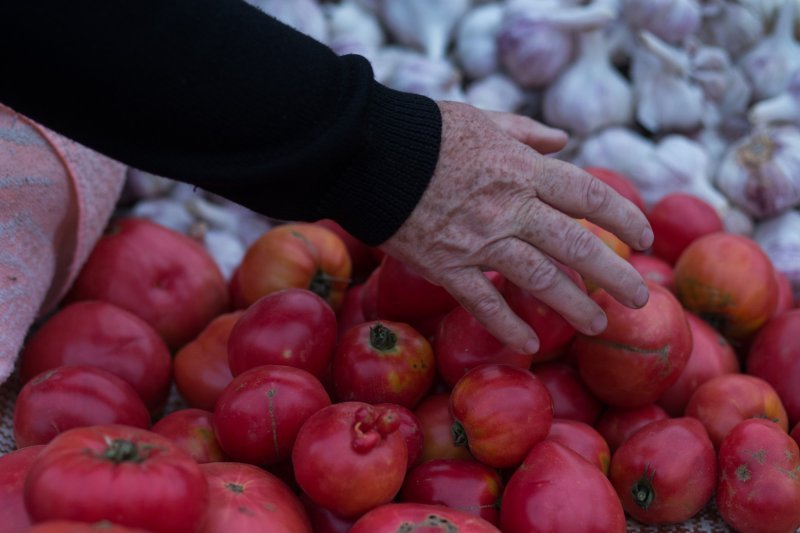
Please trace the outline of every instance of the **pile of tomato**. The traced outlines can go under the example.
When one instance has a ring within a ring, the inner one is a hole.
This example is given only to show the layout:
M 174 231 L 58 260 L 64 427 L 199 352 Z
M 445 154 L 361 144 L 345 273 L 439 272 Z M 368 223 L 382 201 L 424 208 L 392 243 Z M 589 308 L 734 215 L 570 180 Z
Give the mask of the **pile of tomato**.
M 629 517 L 644 524 L 682 524 L 714 501 L 721 518 L 739 532 L 794 532 L 800 525 L 800 319 L 789 283 L 751 239 L 724 232 L 714 210 L 697 198 L 674 193 L 647 211 L 657 239 L 648 254 L 635 254 L 611 234 L 581 221 L 642 273 L 650 289 L 650 302 L 640 310 L 629 309 L 567 267 L 565 271 L 607 312 L 608 328 L 597 336 L 584 335 L 540 301 L 494 272 L 485 273 L 514 311 L 537 331 L 542 348 L 535 355 L 519 354 L 500 343 L 441 287 L 435 286 L 401 262 L 357 241 L 332 221 L 279 224 L 254 242 L 228 282 L 204 249 L 188 237 L 142 219 L 117 219 L 102 237 L 60 308 L 29 337 L 20 359 L 21 390 L 16 401 L 13 430 L 18 450 L 0 458 L 0 513 L 3 531 L 304 532 L 488 531 L 519 532 L 624 532 Z M 589 170 L 644 207 L 628 181 L 601 168 Z M 164 411 L 173 384 L 188 408 Z

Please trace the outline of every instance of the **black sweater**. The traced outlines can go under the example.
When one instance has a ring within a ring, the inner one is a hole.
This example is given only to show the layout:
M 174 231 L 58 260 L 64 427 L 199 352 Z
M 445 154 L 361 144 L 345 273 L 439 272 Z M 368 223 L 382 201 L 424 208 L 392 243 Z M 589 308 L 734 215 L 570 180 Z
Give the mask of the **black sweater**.
M 313 220 L 330 216 L 367 243 L 375 245 L 389 238 L 410 213 L 430 180 L 438 157 L 442 121 L 435 102 L 427 98 L 391 90 L 375 82 L 368 61 L 359 56 L 337 57 L 331 50 L 239 0 L 0 0 L 0 16 L 3 20 L 0 50 L 0 102 L 64 135 L 131 166 L 191 183 L 272 217 L 290 220 Z

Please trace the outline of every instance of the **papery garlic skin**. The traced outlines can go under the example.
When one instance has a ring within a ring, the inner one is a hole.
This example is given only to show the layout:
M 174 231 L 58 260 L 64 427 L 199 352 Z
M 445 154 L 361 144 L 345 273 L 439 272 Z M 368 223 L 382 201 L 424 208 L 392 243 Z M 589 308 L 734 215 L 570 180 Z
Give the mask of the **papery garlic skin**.
M 701 23 L 701 9 L 697 0 L 622 0 L 622 14 L 626 21 L 638 30 L 647 30 L 665 41 L 672 43 L 679 43 L 697 31 Z
M 613 3 L 596 2 L 587 6 L 565 7 L 564 3 L 554 0 L 509 0 L 506 5 L 503 21 L 497 37 L 498 52 L 501 63 L 511 77 L 525 89 L 540 88 L 547 86 L 565 69 L 572 59 L 574 50 L 574 33 L 603 27 L 610 23 L 616 16 Z
M 269 14 L 282 22 L 307 35 L 323 43 L 327 43 L 327 22 L 320 6 L 316 0 L 245 0 L 250 4 Z
M 786 90 L 782 93 L 770 99 L 764 100 L 755 104 L 751 109 L 748 116 L 751 123 L 761 126 L 771 124 L 792 124 L 796 126 L 800 126 L 800 71 L 797 71 L 792 78 Z
M 142 200 L 136 203 L 131 212 L 132 216 L 146 219 L 183 234 L 187 234 L 196 221 L 195 217 L 188 210 L 183 203 L 170 198 L 154 198 Z
M 614 125 L 622 125 L 630 123 L 633 117 L 633 92 L 626 79 L 613 68 L 609 59 L 607 45 L 602 30 L 593 30 L 580 36 L 581 52 L 576 61 L 545 91 L 543 111 L 545 120 L 552 126 L 563 128 L 576 135 L 585 136 L 595 131 Z
M 499 70 L 499 60 L 497 46 L 497 37 L 504 17 L 504 7 L 499 3 L 491 3 L 471 9 L 462 19 L 456 29 L 455 46 L 455 56 L 463 71 L 471 78 L 483 78 Z
M 378 4 L 381 19 L 392 35 L 400 43 L 419 50 L 432 59 L 440 59 L 444 58 L 455 27 L 458 22 L 470 7 L 470 0 L 438 0 L 434 1 L 426 0 L 380 0 Z
M 645 44 L 634 51 L 631 72 L 636 103 L 636 118 L 649 132 L 685 131 L 697 128 L 703 119 L 705 97 L 703 90 L 689 79 L 690 63 L 688 54 L 684 51 L 670 46 L 648 32 L 643 32 L 641 38 Z
M 791 126 L 760 129 L 732 145 L 719 167 L 715 181 L 718 188 L 736 205 L 758 219 L 772 216 L 800 204 L 800 130 Z
M 784 91 L 788 86 L 792 77 L 800 68 L 800 45 L 796 40 L 794 34 L 794 22 L 796 10 L 796 0 L 784 0 L 780 10 L 772 33 L 757 44 L 741 58 L 740 66 L 754 89 L 754 97 L 758 100 L 774 97 Z
M 704 43 L 723 47 L 734 59 L 753 47 L 763 36 L 765 28 L 766 15 L 757 7 L 738 0 L 705 0 L 703 7 L 703 23 L 699 33 Z M 760 2 L 750 2 L 755 4 Z
M 443 59 L 434 59 L 420 54 L 412 53 L 397 56 L 395 65 L 391 71 L 383 80 L 386 85 L 396 90 L 424 95 L 436 100 L 464 101 L 465 97 L 462 90 L 462 78 L 461 74 L 450 61 Z
M 525 101 L 526 95 L 515 82 L 505 75 L 497 73 L 475 81 L 468 85 L 465 91 L 466 102 L 481 109 L 508 112 L 517 112 Z
M 795 300 L 800 300 L 800 212 L 793 210 L 788 210 L 780 215 L 757 224 L 753 237 L 771 260 L 775 268 L 787 277 L 792 287 Z
M 377 18 L 353 0 L 349 0 L 338 4 L 324 4 L 323 9 L 328 25 L 328 46 L 336 53 L 340 55 L 355 53 L 366 57 L 371 60 L 376 54 L 378 50 L 385 42 L 386 38 Z
M 219 267 L 226 281 L 230 279 L 233 273 L 242 261 L 246 253 L 246 249 L 240 240 L 232 233 L 226 231 L 214 229 L 209 229 L 203 232 L 201 242 Z

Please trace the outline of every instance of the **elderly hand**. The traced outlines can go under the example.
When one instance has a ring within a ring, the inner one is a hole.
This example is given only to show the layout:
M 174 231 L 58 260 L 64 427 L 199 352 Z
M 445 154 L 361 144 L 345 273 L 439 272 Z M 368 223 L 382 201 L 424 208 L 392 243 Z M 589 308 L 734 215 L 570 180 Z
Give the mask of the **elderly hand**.
M 636 250 L 650 247 L 654 235 L 644 214 L 607 185 L 573 165 L 540 155 L 563 148 L 567 135 L 524 117 L 502 113 L 484 112 L 463 103 L 439 102 L 443 122 L 442 143 L 437 167 L 428 188 L 409 218 L 381 248 L 405 262 L 432 282 L 442 285 L 497 338 L 518 351 L 532 353 L 539 349 L 538 339 L 534 331 L 514 313 L 482 271 L 494 269 L 550 306 L 583 333 L 591 335 L 603 331 L 608 323 L 602 309 L 555 265 L 551 257 L 585 275 L 628 307 L 642 307 L 648 300 L 648 291 L 642 278 L 628 262 L 618 256 L 574 219 L 583 217 L 612 232 Z

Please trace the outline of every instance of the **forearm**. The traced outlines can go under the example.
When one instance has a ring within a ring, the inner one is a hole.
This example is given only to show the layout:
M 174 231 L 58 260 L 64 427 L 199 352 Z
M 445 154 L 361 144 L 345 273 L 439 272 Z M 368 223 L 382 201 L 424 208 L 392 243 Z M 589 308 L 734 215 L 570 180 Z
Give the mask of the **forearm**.
M 0 101 L 65 135 L 127 164 L 199 185 L 273 217 L 291 219 L 335 218 L 357 235 L 374 244 L 390 236 L 413 208 L 431 176 L 439 153 L 440 119 L 437 106 L 428 99 L 390 91 L 374 82 L 367 61 L 355 56 L 340 58 L 324 46 L 265 15 L 240 0 L 85 0 L 69 3 L 57 0 L 2 1 L 6 30 L 0 61 L 6 67 L 0 83 Z

